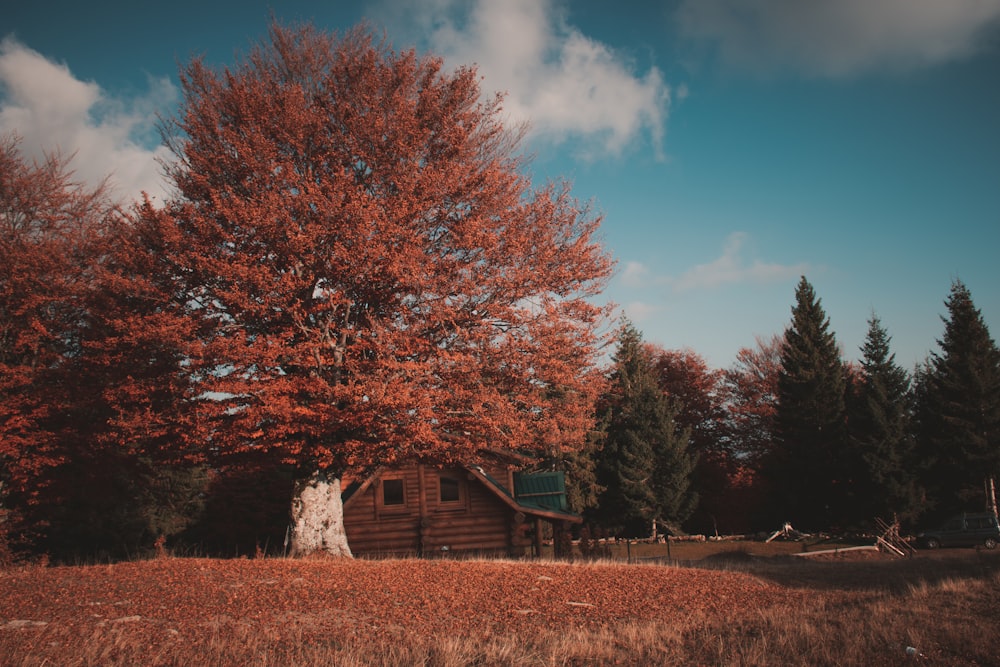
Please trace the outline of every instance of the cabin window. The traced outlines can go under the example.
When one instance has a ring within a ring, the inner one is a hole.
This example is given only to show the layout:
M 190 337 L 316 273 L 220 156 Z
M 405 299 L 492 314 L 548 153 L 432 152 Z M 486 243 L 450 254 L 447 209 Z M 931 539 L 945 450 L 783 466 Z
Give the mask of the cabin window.
M 458 502 L 460 499 L 460 483 L 458 479 L 451 477 L 442 476 L 440 479 L 440 500 L 442 503 L 449 502 Z
M 384 506 L 401 506 L 405 504 L 404 479 L 384 479 L 382 482 L 382 498 Z

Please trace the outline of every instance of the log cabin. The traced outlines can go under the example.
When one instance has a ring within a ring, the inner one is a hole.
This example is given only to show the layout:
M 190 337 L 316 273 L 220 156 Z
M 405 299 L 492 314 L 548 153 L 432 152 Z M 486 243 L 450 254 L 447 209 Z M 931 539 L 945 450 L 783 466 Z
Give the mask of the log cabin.
M 545 524 L 550 525 L 556 546 L 560 543 L 559 536 L 573 523 L 581 523 L 581 517 L 567 510 L 563 472 L 524 473 L 509 469 L 487 470 L 480 466 L 435 466 L 427 464 L 413 464 L 396 468 L 384 468 L 364 479 L 346 481 L 344 492 L 344 522 L 349 544 L 354 554 L 361 557 L 395 556 L 498 555 L 517 557 L 541 555 Z

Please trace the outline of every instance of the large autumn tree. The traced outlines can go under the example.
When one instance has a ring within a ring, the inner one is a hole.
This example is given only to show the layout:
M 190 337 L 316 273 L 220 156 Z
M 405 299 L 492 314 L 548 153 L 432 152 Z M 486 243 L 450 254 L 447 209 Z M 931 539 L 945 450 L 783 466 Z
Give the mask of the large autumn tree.
M 926 368 L 918 376 L 918 441 L 922 459 L 924 480 L 932 503 L 941 514 L 984 507 L 984 484 L 989 478 L 1000 479 L 1000 353 L 978 308 L 965 284 L 956 280 L 945 303 L 948 313 L 943 336 L 938 342 L 940 350 L 932 354 Z
M 596 239 L 600 219 L 578 205 L 564 183 L 533 187 L 517 151 L 519 133 L 504 126 L 500 97 L 483 98 L 475 68 L 444 70 L 440 59 L 393 51 L 360 28 L 338 37 L 312 28 L 273 25 L 268 37 L 235 65 L 218 72 L 196 59 L 182 72 L 183 107 L 165 133 L 178 161 L 170 172 L 179 194 L 163 216 L 151 214 L 147 222 L 177 284 L 178 306 L 211 328 L 194 345 L 187 371 L 196 381 L 197 409 L 210 428 L 199 445 L 214 454 L 266 456 L 295 468 L 298 479 L 293 504 L 292 553 L 350 553 L 343 534 L 339 479 L 343 471 L 409 460 L 470 461 L 486 450 L 540 452 L 581 444 L 592 421 L 592 402 L 601 385 L 593 370 L 605 311 L 587 300 L 602 290 L 613 264 Z

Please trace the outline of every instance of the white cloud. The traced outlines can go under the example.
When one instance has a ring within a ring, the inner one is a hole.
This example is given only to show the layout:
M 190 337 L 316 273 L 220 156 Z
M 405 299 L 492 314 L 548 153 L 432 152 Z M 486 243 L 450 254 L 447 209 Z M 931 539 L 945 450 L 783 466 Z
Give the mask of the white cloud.
M 756 259 L 749 261 L 744 257 L 744 249 L 749 237 L 744 232 L 733 232 L 725 240 L 721 255 L 712 261 L 694 266 L 678 276 L 654 275 L 647 266 L 639 262 L 627 262 L 621 277 L 622 285 L 632 288 L 664 286 L 677 293 L 707 290 L 733 284 L 764 284 L 794 279 L 809 272 L 809 265 L 805 263 L 790 265 L 767 262 Z
M 716 45 L 723 60 L 730 66 L 760 73 L 794 71 L 809 75 L 836 77 L 852 75 L 878 69 L 907 69 L 964 58 L 986 47 L 990 33 L 1000 26 L 1000 0 L 683 0 L 676 14 L 681 33 L 686 37 L 706 40 Z
M 640 262 L 633 261 L 629 261 L 625 263 L 625 268 L 621 276 L 622 283 L 626 286 L 631 287 L 642 287 L 648 284 L 650 273 L 649 268 Z
M 0 134 L 15 133 L 21 137 L 20 148 L 28 158 L 41 159 L 46 152 L 74 157 L 70 165 L 77 180 L 95 185 L 108 176 L 115 196 L 133 198 L 144 190 L 154 197 L 162 198 L 167 189 L 157 158 L 168 158 L 169 152 L 162 146 L 149 147 L 155 134 L 156 112 L 168 109 L 177 100 L 177 90 L 168 79 L 151 79 L 149 90 L 142 98 L 127 100 L 110 97 L 96 83 L 77 80 L 65 65 L 55 63 L 8 36 L 0 44 Z
M 749 263 L 741 256 L 748 237 L 744 232 L 734 232 L 727 237 L 721 255 L 711 262 L 694 266 L 677 278 L 668 281 L 674 291 L 683 292 L 699 289 L 709 289 L 728 284 L 751 283 L 770 283 L 796 277 L 808 272 L 806 264 L 784 265 L 753 260 Z
M 420 4 L 417 11 L 399 0 L 388 0 L 390 20 L 402 33 L 425 37 L 432 52 L 443 55 L 452 66 L 476 63 L 486 92 L 506 92 L 505 109 L 514 123 L 528 120 L 533 136 L 557 143 L 573 138 L 586 140 L 589 152 L 617 154 L 646 134 L 660 156 L 671 93 L 655 65 L 639 76 L 633 62 L 604 44 L 590 38 L 568 23 L 564 12 L 555 0 L 443 0 Z
M 658 306 L 639 301 L 634 301 L 627 304 L 623 307 L 624 313 L 633 324 L 639 324 L 656 314 L 660 309 Z

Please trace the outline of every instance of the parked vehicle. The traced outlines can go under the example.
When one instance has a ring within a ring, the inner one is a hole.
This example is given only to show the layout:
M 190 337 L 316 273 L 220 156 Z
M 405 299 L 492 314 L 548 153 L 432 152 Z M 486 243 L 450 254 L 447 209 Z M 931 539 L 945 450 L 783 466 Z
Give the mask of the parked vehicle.
M 937 529 L 923 531 L 917 534 L 918 544 L 929 549 L 957 546 L 976 546 L 981 545 L 988 549 L 994 549 L 1000 541 L 1000 525 L 995 514 L 991 512 L 981 512 L 977 513 L 964 513 L 951 518 L 944 525 Z

